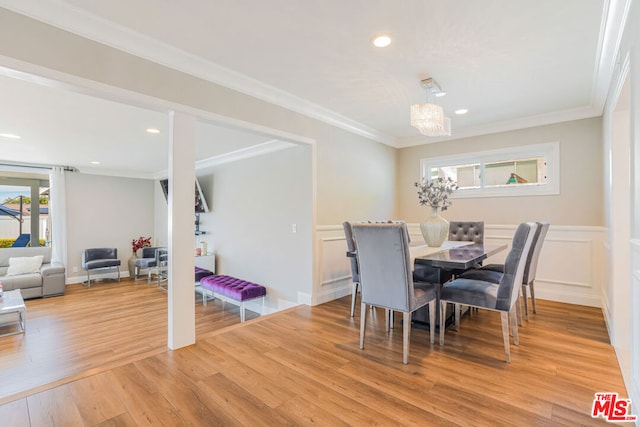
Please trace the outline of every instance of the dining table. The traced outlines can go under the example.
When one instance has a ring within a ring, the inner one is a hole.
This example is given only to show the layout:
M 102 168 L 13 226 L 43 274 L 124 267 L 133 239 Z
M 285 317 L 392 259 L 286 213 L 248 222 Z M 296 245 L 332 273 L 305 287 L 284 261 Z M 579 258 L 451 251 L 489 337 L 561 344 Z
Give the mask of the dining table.
M 417 270 L 422 266 L 427 266 L 438 272 L 437 278 L 443 277 L 445 281 L 465 270 L 479 267 L 487 258 L 500 252 L 507 248 L 508 244 L 478 243 L 466 241 L 446 241 L 439 247 L 431 247 L 424 245 L 418 245 L 410 248 L 411 263 Z M 429 324 L 429 308 L 426 306 L 412 313 L 412 321 L 415 326 L 427 328 Z M 447 308 L 445 327 L 447 327 L 455 321 L 455 314 L 452 307 Z M 438 302 L 436 316 L 436 327 L 440 328 L 440 305 Z M 439 281 L 441 287 L 447 285 Z
M 409 249 L 411 265 L 415 267 L 423 265 L 435 268 L 444 272 L 449 272 L 449 277 L 452 271 L 459 272 L 480 266 L 482 262 L 491 256 L 496 254 L 504 250 L 509 246 L 505 243 L 475 243 L 471 241 L 445 241 L 441 246 L 437 247 L 429 246 L 424 244 L 411 246 Z M 427 327 L 429 324 L 428 306 L 416 310 L 413 314 L 412 319 L 414 324 L 419 327 Z M 453 322 L 453 310 L 447 309 L 446 326 Z M 351 257 L 357 256 L 356 251 L 348 251 L 346 256 Z M 438 310 L 436 318 L 436 327 L 439 327 L 439 304 L 437 304 Z M 439 283 L 442 287 L 446 284 Z

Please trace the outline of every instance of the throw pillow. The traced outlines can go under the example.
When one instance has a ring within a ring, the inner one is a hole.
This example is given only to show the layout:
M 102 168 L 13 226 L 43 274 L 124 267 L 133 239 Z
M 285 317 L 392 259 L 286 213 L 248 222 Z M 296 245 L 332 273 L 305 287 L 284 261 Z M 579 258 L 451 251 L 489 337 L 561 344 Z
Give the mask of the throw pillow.
M 39 256 L 27 257 L 9 257 L 9 266 L 7 270 L 6 275 L 17 275 L 22 274 L 35 273 L 39 272 L 43 261 L 43 255 L 37 255 Z

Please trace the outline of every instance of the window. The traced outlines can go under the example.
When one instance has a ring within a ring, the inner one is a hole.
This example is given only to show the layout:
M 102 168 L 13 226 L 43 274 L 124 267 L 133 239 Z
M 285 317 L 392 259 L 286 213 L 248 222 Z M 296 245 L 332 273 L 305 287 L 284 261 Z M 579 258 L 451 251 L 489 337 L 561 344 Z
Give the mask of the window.
M 455 180 L 459 186 L 459 190 L 454 193 L 453 198 L 478 197 L 491 197 L 559 194 L 559 142 L 507 148 L 499 150 L 471 153 L 455 156 L 421 159 L 422 177 L 428 177 L 432 179 L 438 177 L 449 177 Z
M 51 227 L 49 217 L 49 195 L 48 180 L 29 178 L 19 178 L 14 175 L 9 177 L 0 175 L 0 247 L 10 247 L 17 239 L 20 246 L 28 245 L 33 246 L 50 245 L 49 238 Z

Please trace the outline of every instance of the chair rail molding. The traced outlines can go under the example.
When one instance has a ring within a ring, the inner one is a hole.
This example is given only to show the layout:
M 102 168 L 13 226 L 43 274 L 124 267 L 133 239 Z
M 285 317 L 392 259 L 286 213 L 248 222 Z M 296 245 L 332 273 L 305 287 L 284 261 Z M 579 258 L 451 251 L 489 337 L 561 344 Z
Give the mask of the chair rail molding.
M 566 303 L 599 307 L 603 307 L 603 286 L 606 270 L 605 247 L 606 231 L 605 227 L 587 226 L 557 226 L 551 225 L 541 251 L 536 282 L 536 298 Z M 322 225 L 316 227 L 316 239 L 318 274 L 314 284 L 312 304 L 318 304 L 347 295 L 351 294 L 351 275 L 349 263 L 346 257 L 346 245 L 342 225 Z M 489 243 L 510 243 L 518 225 L 485 224 L 485 240 Z M 418 223 L 409 223 L 408 228 L 412 245 L 425 244 Z M 488 259 L 485 263 L 503 263 L 508 249 Z

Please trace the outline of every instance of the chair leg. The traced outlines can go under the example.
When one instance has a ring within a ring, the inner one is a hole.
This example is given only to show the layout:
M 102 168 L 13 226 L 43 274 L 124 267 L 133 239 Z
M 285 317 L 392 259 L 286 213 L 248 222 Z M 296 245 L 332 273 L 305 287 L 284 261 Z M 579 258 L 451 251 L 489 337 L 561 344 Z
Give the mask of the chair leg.
M 522 315 L 522 311 L 521 300 L 520 295 L 521 297 L 521 292 L 519 289 L 519 293 L 515 308 L 516 310 L 517 317 L 517 321 L 519 326 L 523 326 Z M 526 298 L 525 300 L 525 311 L 526 309 Z
M 455 327 L 455 331 L 459 331 L 460 320 L 461 314 L 461 305 L 459 304 L 454 304 Z
M 445 321 L 446 314 L 445 316 L 447 302 L 442 300 L 440 302 L 440 314 L 439 335 L 440 335 L 439 339 L 439 343 L 440 345 L 444 345 L 444 339 L 445 327 L 446 319 Z
M 523 284 L 521 287 L 522 295 L 523 295 L 524 307 L 525 317 L 526 321 L 529 321 L 528 299 L 527 294 L 527 285 Z M 522 322 L 520 322 L 520 325 L 522 325 Z
M 535 315 L 536 313 L 536 303 L 534 289 L 534 281 L 531 281 L 529 284 L 530 291 L 532 304 L 532 310 Z
M 354 317 L 356 300 L 356 296 L 358 291 L 358 282 L 354 282 L 352 286 L 352 297 L 351 308 L 350 317 Z
M 121 278 L 120 275 L 120 269 L 119 267 L 117 268 L 118 274 L 118 281 L 119 283 Z
M 509 327 L 509 323 L 508 316 L 509 318 L 509 313 L 505 311 L 500 312 L 501 318 L 502 328 L 503 340 L 505 349 L 506 361 L 508 363 L 510 363 L 510 348 Z
M 90 270 L 87 270 L 87 287 L 90 287 L 91 286 L 90 279 Z
M 515 345 L 519 345 L 518 325 L 517 326 L 516 319 L 517 315 L 512 308 L 509 313 L 511 320 L 510 318 L 511 328 L 511 332 L 514 338 L 514 343 Z
M 435 339 L 435 333 L 436 311 L 436 307 L 437 303 L 436 299 L 433 299 L 433 300 L 429 302 L 429 306 L 430 328 L 430 343 L 434 345 Z
M 360 331 L 360 349 L 364 349 L 365 332 L 366 316 L 367 311 L 365 303 L 361 303 L 361 310 Z
M 403 312 L 403 363 L 408 365 L 409 342 L 411 326 L 411 312 Z

